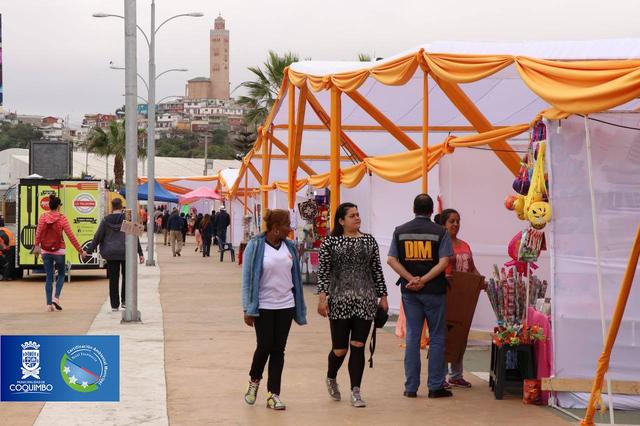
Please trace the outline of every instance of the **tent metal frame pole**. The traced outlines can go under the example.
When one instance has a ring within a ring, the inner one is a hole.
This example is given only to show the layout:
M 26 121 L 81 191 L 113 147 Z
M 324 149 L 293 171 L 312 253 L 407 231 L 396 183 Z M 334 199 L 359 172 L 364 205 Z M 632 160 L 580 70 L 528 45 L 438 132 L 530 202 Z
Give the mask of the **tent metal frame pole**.
M 364 96 L 356 90 L 350 92 L 346 92 L 347 95 L 368 114 L 383 127 L 400 143 L 408 150 L 413 150 L 418 149 L 421 147 L 412 140 L 406 133 L 399 129 L 397 125 L 376 107 Z
M 335 213 L 340 203 L 340 141 L 341 119 L 341 96 L 342 92 L 336 87 L 331 87 L 331 123 L 330 154 L 331 158 L 330 163 L 330 219 L 331 228 L 333 225 L 332 221 L 335 216 Z
M 306 96 L 308 92 L 306 85 L 298 89 L 299 96 L 295 126 L 294 139 L 294 145 L 289 149 L 293 151 L 293 164 L 291 164 L 291 169 L 295 173 L 293 181 L 294 185 L 294 189 L 291 193 L 291 186 L 289 189 L 289 209 L 294 209 L 298 188 L 298 180 L 297 182 L 299 163 L 300 163 L 302 140 L 304 129 L 306 106 L 307 101 Z
M 428 84 L 428 73 L 423 71 L 423 99 L 422 106 L 423 111 L 422 146 L 422 193 L 428 193 L 429 186 L 428 174 L 429 166 L 428 168 L 429 146 L 429 104 L 428 99 L 429 95 Z
M 495 130 L 492 124 L 482 113 L 475 104 L 457 84 L 444 80 L 432 75 L 432 77 L 436 83 L 442 90 L 447 97 L 462 114 L 473 126 L 479 133 Z M 507 168 L 511 171 L 514 176 L 518 174 L 521 160 L 505 139 L 500 141 L 490 143 L 489 146 L 495 150 L 494 152 Z
M 304 125 L 303 130 L 322 130 L 326 129 L 330 131 L 330 117 L 323 108 L 319 101 L 317 99 L 311 92 L 307 91 L 307 99 L 312 109 L 323 124 L 321 125 Z M 358 145 L 345 133 L 346 126 L 341 126 L 340 134 L 342 147 L 353 163 L 360 162 L 365 158 L 369 156 L 361 150 Z M 380 130 L 386 130 L 381 127 Z
M 292 210 L 295 200 L 297 173 L 297 169 L 294 169 L 295 162 L 296 132 L 295 112 L 296 88 L 290 80 L 288 86 L 288 93 L 287 97 L 288 105 L 288 130 L 287 134 L 288 146 L 288 208 Z
M 247 206 L 248 200 L 247 201 L 248 183 L 248 174 L 245 167 L 244 180 L 244 185 L 245 183 L 244 190 L 244 212 L 246 216 L 249 212 L 249 210 Z
M 271 133 L 269 133 L 268 138 L 269 142 L 273 144 L 277 148 L 285 155 L 288 157 L 289 150 L 287 146 L 275 136 Z M 300 160 L 299 163 L 299 167 L 306 173 L 310 176 L 318 174 L 310 167 L 304 161 Z M 271 153 L 269 153 L 270 157 L 271 159 Z
M 616 305 L 611 321 L 605 344 L 603 350 L 599 359 L 586 413 L 580 425 L 589 426 L 594 425 L 593 420 L 595 412 L 595 407 L 597 396 L 600 392 L 603 378 L 609 367 L 611 352 L 616 340 L 632 287 L 633 281 L 640 256 L 640 224 L 637 228 L 634 241 L 631 248 L 631 252 L 618 294 Z
M 262 167 L 261 184 L 264 188 L 264 186 L 268 185 L 269 165 L 269 152 L 268 147 L 269 143 L 265 139 L 267 136 L 263 134 L 262 128 L 259 128 L 259 139 L 261 139 L 262 156 L 261 161 Z M 262 222 L 260 225 L 263 229 L 264 227 L 264 218 L 268 209 L 268 191 L 261 187 L 261 200 L 262 204 L 261 208 Z

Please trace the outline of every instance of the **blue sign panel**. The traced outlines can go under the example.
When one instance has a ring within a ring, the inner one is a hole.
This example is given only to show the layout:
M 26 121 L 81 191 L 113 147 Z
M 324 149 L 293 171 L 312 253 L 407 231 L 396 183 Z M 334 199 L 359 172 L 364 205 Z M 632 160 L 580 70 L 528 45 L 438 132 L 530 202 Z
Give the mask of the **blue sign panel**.
M 13 335 L 0 337 L 0 401 L 119 401 L 119 336 L 95 336 L 91 335 L 67 336 L 24 336 Z

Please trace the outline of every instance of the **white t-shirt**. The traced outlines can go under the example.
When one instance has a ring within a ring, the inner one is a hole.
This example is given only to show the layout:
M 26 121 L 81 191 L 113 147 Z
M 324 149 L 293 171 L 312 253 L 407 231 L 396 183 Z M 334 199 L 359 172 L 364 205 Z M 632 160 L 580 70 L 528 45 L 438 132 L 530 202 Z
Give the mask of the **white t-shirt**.
M 281 242 L 279 249 L 275 249 L 266 242 L 263 263 L 263 270 L 259 285 L 259 309 L 283 309 L 295 307 L 295 303 L 293 291 L 292 271 L 293 259 L 291 253 L 285 243 Z

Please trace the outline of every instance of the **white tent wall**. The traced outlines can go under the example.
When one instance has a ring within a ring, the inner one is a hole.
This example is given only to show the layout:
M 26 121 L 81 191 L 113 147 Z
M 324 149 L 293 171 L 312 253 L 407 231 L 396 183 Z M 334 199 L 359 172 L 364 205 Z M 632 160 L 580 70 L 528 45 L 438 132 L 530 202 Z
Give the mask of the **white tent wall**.
M 414 218 L 413 209 L 413 199 L 422 192 L 420 180 L 402 184 L 389 182 L 373 174 L 370 178 L 370 196 L 364 191 L 364 195 L 369 197 L 370 221 L 370 232 L 376 239 L 379 245 L 380 255 L 388 291 L 390 308 L 394 313 L 399 311 L 401 300 L 399 287 L 395 285 L 399 276 L 387 265 L 386 261 L 394 230 L 398 226 Z M 435 201 L 439 193 L 439 173 L 437 165 L 429 174 L 429 193 Z M 364 178 L 359 187 L 366 191 L 368 186 Z
M 231 223 L 229 228 L 230 236 L 230 241 L 234 247 L 238 247 L 243 239 L 243 227 L 244 207 L 241 202 L 237 199 L 232 199 L 231 201 L 227 201 L 227 208 L 231 218 Z
M 550 140 L 551 202 L 553 209 L 553 238 L 551 242 L 553 271 L 552 282 L 553 319 L 555 360 L 554 367 L 555 377 L 593 379 L 598 358 L 603 348 L 595 254 L 588 176 L 584 118 L 574 116 L 562 121 L 558 132 L 558 122 L 553 122 L 549 130 Z M 608 327 L 630 251 L 635 230 L 640 220 L 640 113 L 604 113 L 590 115 L 589 125 L 592 148 L 592 167 L 604 296 L 604 315 Z M 640 380 L 640 303 L 640 274 L 636 273 L 629 299 L 612 353 L 610 368 L 606 376 L 614 380 Z M 585 407 L 589 395 L 582 393 L 560 393 L 559 404 L 564 407 Z M 618 395 L 613 397 L 615 409 L 640 409 L 640 398 Z M 627 129 L 601 123 L 595 119 L 635 128 Z M 607 400 L 606 391 L 602 397 Z

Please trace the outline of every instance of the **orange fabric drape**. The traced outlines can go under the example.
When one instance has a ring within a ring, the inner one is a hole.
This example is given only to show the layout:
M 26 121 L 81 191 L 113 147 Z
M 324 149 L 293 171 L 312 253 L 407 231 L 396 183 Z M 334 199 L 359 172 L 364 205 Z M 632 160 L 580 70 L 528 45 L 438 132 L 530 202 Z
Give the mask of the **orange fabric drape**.
M 640 61 L 636 60 L 612 61 L 552 61 L 522 57 L 517 57 L 516 66 L 522 79 L 536 94 L 559 110 L 570 113 L 578 113 L 585 114 L 607 110 L 636 98 L 640 93 Z
M 454 138 L 449 141 L 449 145 L 453 147 L 472 147 L 490 144 L 517 136 L 518 135 L 529 130 L 530 126 L 529 124 L 522 124 L 520 125 L 512 126 L 467 136 Z
M 369 170 L 389 181 L 400 183 L 410 182 L 422 177 L 422 149 L 416 150 L 401 153 L 368 158 L 363 161 Z M 442 156 L 442 143 L 429 148 L 429 170 L 433 167 Z
M 430 73 L 444 80 L 457 83 L 468 83 L 480 80 L 493 74 L 510 65 L 514 60 L 512 56 L 502 55 L 489 56 L 479 55 L 432 54 L 424 52 L 423 54 Z
M 414 53 L 397 59 L 393 61 L 377 66 L 370 70 L 370 75 L 379 82 L 386 85 L 404 85 L 413 77 L 419 64 L 417 56 Z
M 352 188 L 358 185 L 364 176 L 367 170 L 366 163 L 360 163 L 355 165 L 341 170 L 341 176 L 340 178 L 342 186 L 349 188 Z
M 414 54 L 410 54 L 394 60 L 374 67 L 370 69 L 363 69 L 326 76 L 319 76 L 309 75 L 289 69 L 288 72 L 290 81 L 299 88 L 307 84 L 315 92 L 329 89 L 334 86 L 343 92 L 351 92 L 357 90 L 370 76 L 383 84 L 388 85 L 403 85 L 411 79 L 415 72 L 418 66 L 418 57 Z
M 425 63 L 429 73 L 442 80 L 452 83 L 468 83 L 481 80 L 514 63 L 522 81 L 535 93 L 559 111 L 570 114 L 583 114 L 607 110 L 636 98 L 640 93 L 640 60 L 552 61 L 521 56 L 499 55 L 481 55 L 430 53 L 420 51 L 370 68 L 321 76 L 314 76 L 289 70 L 289 78 L 298 88 L 307 83 L 313 91 L 326 90 L 333 86 L 344 92 L 356 91 L 370 76 L 385 85 L 403 85 L 412 78 L 421 61 Z
M 392 182 L 401 183 L 411 182 L 422 177 L 423 161 L 422 148 L 400 153 L 366 158 L 360 163 L 340 170 L 339 183 L 348 188 L 356 187 L 367 172 L 374 173 L 384 179 Z M 432 169 L 444 155 L 453 153 L 455 148 L 472 147 L 491 144 L 498 140 L 505 140 L 527 131 L 531 124 L 520 124 L 462 137 L 451 136 L 442 143 L 429 147 L 428 164 L 428 170 Z M 330 186 L 330 172 L 319 174 L 314 174 L 304 179 L 297 179 L 296 192 L 301 190 L 307 184 L 317 188 L 325 188 Z M 262 191 L 277 189 L 288 192 L 289 184 L 285 181 L 261 186 Z
M 286 181 L 278 181 L 266 187 L 273 189 L 277 189 L 284 192 L 288 192 L 289 190 L 289 183 Z M 305 178 L 296 181 L 296 188 L 295 192 L 297 192 L 304 188 L 307 184 L 309 179 Z
M 329 172 L 321 174 L 308 177 L 308 183 L 313 186 L 317 188 L 326 188 L 329 184 L 330 179 L 330 175 Z

